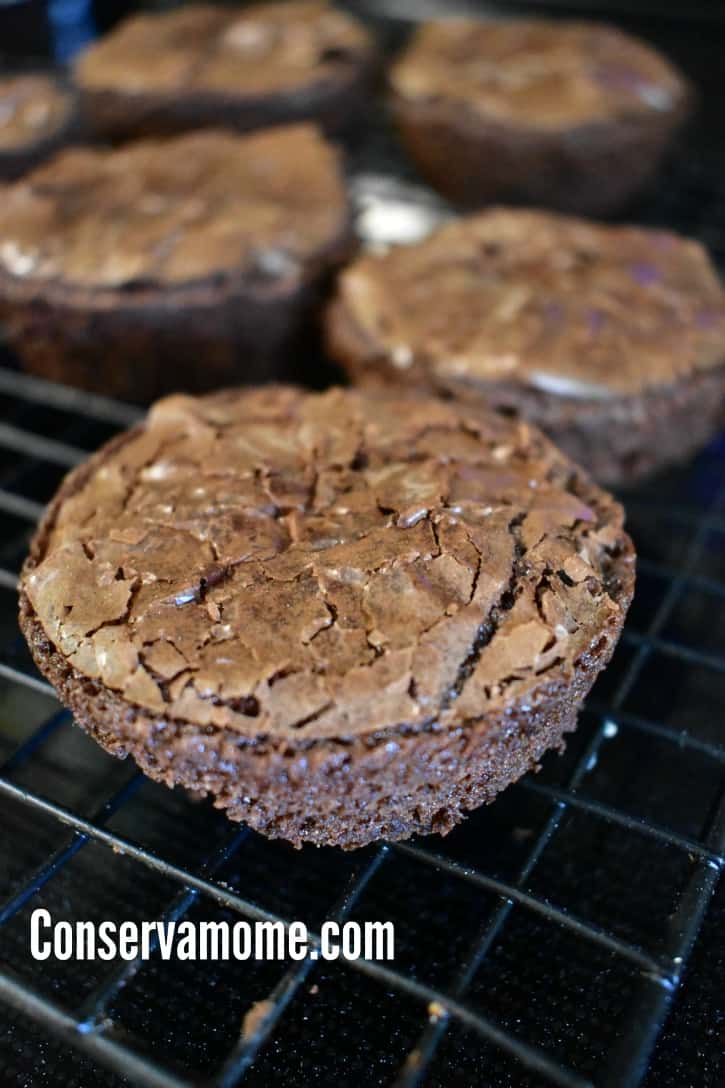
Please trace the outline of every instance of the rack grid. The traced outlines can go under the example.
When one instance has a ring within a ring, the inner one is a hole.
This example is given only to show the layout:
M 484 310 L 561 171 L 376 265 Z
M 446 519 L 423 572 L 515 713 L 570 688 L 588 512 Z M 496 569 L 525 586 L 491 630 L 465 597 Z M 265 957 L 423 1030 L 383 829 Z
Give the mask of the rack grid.
M 365 853 L 326 916 L 342 919 L 350 916 L 368 885 L 403 857 L 416 865 L 420 885 L 443 874 L 479 889 L 496 900 L 447 985 L 432 985 L 392 966 L 362 961 L 345 964 L 348 971 L 365 975 L 422 1006 L 420 1034 L 401 1063 L 396 1083 L 407 1088 L 420 1084 L 452 1022 L 460 1023 L 553 1084 L 581 1088 L 589 1084 L 620 1086 L 638 1084 L 676 990 L 725 858 L 725 795 L 715 795 L 700 834 L 682 831 L 662 819 L 645 818 L 589 793 L 586 784 L 604 748 L 626 731 L 652 738 L 679 754 L 691 752 L 722 771 L 725 748 L 715 740 L 624 709 L 642 681 L 643 670 L 655 655 L 687 667 L 701 666 L 723 678 L 725 653 L 703 652 L 668 634 L 678 604 L 692 592 L 723 596 L 725 583 L 698 572 L 712 532 L 721 531 L 725 506 L 725 479 L 698 510 L 669 505 L 667 511 L 687 528 L 687 558 L 677 569 L 655 560 L 643 564 L 643 572 L 666 586 L 645 626 L 626 629 L 621 650 L 629 656 L 613 691 L 590 702 L 591 724 L 582 728 L 584 742 L 563 782 L 529 777 L 514 789 L 524 812 L 531 796 L 551 803 L 515 875 L 501 880 L 480 864 L 463 863 L 447 851 L 447 839 L 385 845 Z M 636 993 L 618 1039 L 596 1079 L 571 1068 L 466 1002 L 467 989 L 517 907 L 630 965 L 637 977 Z M 182 864 L 107 825 L 138 793 L 144 777 L 133 772 L 87 813 L 26 783 L 49 740 L 72 729 L 70 716 L 49 702 L 50 713 L 19 738 L 0 768 L 0 798 L 51 818 L 67 829 L 67 837 L 2 894 L 0 927 L 6 927 L 92 842 L 136 861 L 176 887 L 160 915 L 165 920 L 179 919 L 202 899 L 249 919 L 292 920 L 229 887 L 215 875 L 239 854 L 252 833 L 229 824 L 215 836 L 214 847 L 198 864 Z M 572 810 L 616 827 L 622 835 L 642 836 L 692 859 L 692 869 L 680 892 L 661 945 L 656 951 L 529 888 L 530 878 Z M 50 465 L 62 472 L 84 456 L 84 440 L 133 421 L 136 411 L 98 399 L 89 399 L 6 369 L 0 372 L 5 422 L 0 430 L 3 472 L 0 481 L 0 586 L 13 587 L 27 536 L 47 495 L 38 492 L 38 479 L 52 490 L 56 476 L 36 469 Z M 0 998 L 138 1084 L 179 1088 L 203 1083 L 165 1065 L 112 1018 L 113 1001 L 144 968 L 135 961 L 100 979 L 80 1003 L 67 1005 L 48 996 L 24 973 L 4 963 L 0 972 Z M 270 991 L 268 1010 L 251 1034 L 243 1034 L 206 1084 L 222 1087 L 240 1083 L 315 970 L 312 960 L 290 966 Z M 51 697 L 52 689 L 35 674 L 19 635 L 12 633 L 0 659 L 4 706 L 11 688 Z M 43 412 L 68 419 L 52 441 L 39 434 Z M 691 473 L 725 464 L 718 448 L 707 452 Z M 470 818 L 469 835 L 477 823 L 485 835 L 487 812 Z M 83 902 L 74 902 L 72 911 L 83 914 Z

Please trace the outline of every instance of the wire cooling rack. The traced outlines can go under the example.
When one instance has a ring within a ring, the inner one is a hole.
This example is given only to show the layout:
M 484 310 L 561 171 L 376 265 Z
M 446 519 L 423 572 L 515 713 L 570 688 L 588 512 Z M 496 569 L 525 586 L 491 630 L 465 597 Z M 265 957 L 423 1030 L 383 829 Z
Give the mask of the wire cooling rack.
M 22 376 L 8 358 L 0 373 L 0 1084 L 49 1088 L 146 1086 L 160 1088 L 387 1086 L 562 1088 L 713 1088 L 722 1083 L 717 1029 L 725 983 L 725 954 L 718 939 L 725 921 L 725 896 L 717 881 L 725 859 L 724 720 L 725 687 L 725 443 L 716 443 L 691 465 L 669 473 L 626 497 L 629 523 L 640 554 L 637 595 L 616 656 L 597 684 L 564 756 L 548 755 L 538 776 L 529 776 L 449 834 L 345 854 L 334 849 L 292 848 L 231 824 L 208 803 L 154 784 L 86 739 L 36 672 L 17 628 L 15 583 L 33 525 L 67 469 L 137 416 L 133 409 Z M 302 920 L 317 934 L 325 918 L 394 921 L 397 957 L 391 963 L 195 963 L 152 961 L 109 964 L 30 960 L 27 919 L 39 905 L 68 920 Z M 633 217 L 700 237 L 725 267 L 725 196 L 720 149 L 697 137 Z M 364 232 L 409 230 L 446 211 L 431 194 L 408 186 L 414 180 L 383 129 L 352 158 L 353 179 Z
M 722 549 L 725 538 L 725 450 L 716 444 L 691 467 L 668 475 L 629 498 L 631 525 L 641 553 L 638 596 L 614 662 L 598 685 L 565 757 L 549 756 L 539 777 L 530 776 L 449 836 L 346 853 L 267 842 L 185 795 L 160 788 L 83 737 L 34 670 L 15 623 L 15 584 L 32 526 L 65 471 L 137 414 L 131 409 L 4 370 L 0 370 L 0 822 L 0 1015 L 15 1010 L 0 1035 L 2 1083 L 90 1086 L 100 1082 L 94 1062 L 119 1074 L 118 1082 L 152 1086 L 356 1084 L 364 1074 L 375 1084 L 532 1084 L 624 1086 L 640 1084 L 715 889 L 725 846 L 722 715 L 725 698 L 725 636 Z M 325 917 L 394 920 L 399 954 L 392 963 L 262 965 L 125 963 L 120 967 L 29 960 L 28 913 L 45 905 L 56 918 L 227 918 L 306 920 L 315 932 Z M 78 1065 L 46 1040 L 55 1035 L 88 1057 Z M 243 1030 L 245 1013 L 265 1002 L 253 1030 Z M 46 1080 L 20 1078 L 37 1074 L 42 1053 Z
M 79 732 L 34 670 L 14 621 L 16 577 L 32 526 L 63 472 L 137 413 L 131 409 L 22 376 L 0 369 L 0 627 L 4 644 L 0 662 L 0 1000 L 11 1015 L 3 1061 L 17 1079 L 40 1051 L 22 1052 L 28 1028 L 58 1037 L 131 1084 L 180 1088 L 192 1085 L 356 1083 L 370 1065 L 375 1084 L 533 1084 L 622 1086 L 639 1084 L 680 981 L 724 861 L 725 809 L 721 731 L 725 689 L 722 546 L 725 535 L 725 452 L 715 445 L 698 462 L 631 497 L 633 530 L 642 551 L 639 593 L 617 657 L 596 690 L 565 758 L 547 757 L 542 775 L 528 778 L 449 836 L 343 854 L 333 849 L 296 851 L 230 824 L 209 806 L 150 783 L 130 766 L 112 759 Z M 133 962 L 105 971 L 95 963 L 31 962 L 27 948 L 28 915 L 43 905 L 57 918 L 186 918 L 304 919 L 315 931 L 324 918 L 389 919 L 396 922 L 398 955 L 392 964 L 189 965 Z M 64 1050 L 49 1047 L 47 1084 L 99 1084 L 91 1064 L 66 1069 Z M 245 1013 L 265 1002 L 253 1030 L 243 1030 Z

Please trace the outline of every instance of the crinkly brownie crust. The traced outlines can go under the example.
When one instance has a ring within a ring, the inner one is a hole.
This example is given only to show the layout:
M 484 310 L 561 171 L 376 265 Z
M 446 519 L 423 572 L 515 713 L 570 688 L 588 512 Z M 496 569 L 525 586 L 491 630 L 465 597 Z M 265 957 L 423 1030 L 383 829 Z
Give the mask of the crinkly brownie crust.
M 615 645 L 633 591 L 633 550 L 622 528 L 622 511 L 534 430 L 491 414 L 485 420 L 435 400 L 334 390 L 320 396 L 280 387 L 161 401 L 144 424 L 115 440 L 68 477 L 38 530 L 21 578 L 21 624 L 37 664 L 84 727 L 115 755 L 131 754 L 152 778 L 211 794 L 216 805 L 268 836 L 352 847 L 374 840 L 449 829 L 470 809 L 493 798 L 574 728 L 580 703 Z
M 329 349 L 358 385 L 394 385 L 493 406 L 531 420 L 604 484 L 625 485 L 692 454 L 718 432 L 725 416 L 725 295 L 713 266 L 701 245 L 667 232 L 602 225 L 545 212 L 498 208 L 446 224 L 422 243 L 359 257 L 339 276 L 337 296 L 329 311 L 326 326 Z
M 683 77 L 653 49 L 613 28 L 602 24 L 520 20 L 483 22 L 465 19 L 425 24 L 393 67 L 390 78 L 392 110 L 407 151 L 431 183 L 452 200 L 469 208 L 500 200 L 548 206 L 580 214 L 601 214 L 616 211 L 641 190 L 655 173 L 678 128 L 689 113 L 694 95 Z
M 364 26 L 323 0 L 284 0 L 236 8 L 191 3 L 170 12 L 132 15 L 77 59 L 74 72 L 86 109 L 97 131 L 113 138 L 166 135 L 209 126 L 223 126 L 242 131 L 302 121 L 315 121 L 329 133 L 349 132 L 360 119 L 370 96 L 375 66 L 375 48 Z
M 200 392 L 235 380 L 260 381 L 277 372 L 285 348 L 295 343 L 327 283 L 331 270 L 351 254 L 354 242 L 351 214 L 338 155 L 312 125 L 298 125 L 243 137 L 211 130 L 164 141 L 147 140 L 115 150 L 77 149 L 63 153 L 4 191 L 0 222 L 0 315 L 26 368 L 49 378 L 143 403 L 173 388 Z

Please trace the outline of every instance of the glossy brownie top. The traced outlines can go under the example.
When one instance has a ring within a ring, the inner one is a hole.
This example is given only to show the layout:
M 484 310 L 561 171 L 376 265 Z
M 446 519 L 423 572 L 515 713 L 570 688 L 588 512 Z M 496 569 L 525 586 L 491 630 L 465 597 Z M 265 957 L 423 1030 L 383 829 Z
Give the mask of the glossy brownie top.
M 82 86 L 94 90 L 107 88 L 130 95 L 208 93 L 248 97 L 295 91 L 319 80 L 332 79 L 342 70 L 367 58 L 372 46 L 368 33 L 355 20 L 321 0 L 250 5 L 243 8 L 188 5 L 167 13 L 134 15 L 85 53 L 76 64 L 76 75 Z
M 311 125 L 297 125 L 244 136 L 217 131 L 201 131 L 172 139 L 143 141 L 114 150 L 82 148 L 65 151 L 14 184 L 0 188 L 0 271 L 18 280 L 65 284 L 86 290 L 115 289 L 148 284 L 175 286 L 231 275 L 248 278 L 260 288 L 301 279 L 306 265 L 341 236 L 350 215 L 337 153 Z
M 70 476 L 39 533 L 21 583 L 45 635 L 74 669 L 150 712 L 204 726 L 229 728 L 245 736 L 286 735 L 298 740 L 354 736 L 386 728 L 460 723 L 571 683 L 578 659 L 596 653 L 602 633 L 620 628 L 631 590 L 631 572 L 619 579 L 632 557 L 619 506 L 582 476 L 534 427 L 434 399 L 336 389 L 317 395 L 288 386 L 233 390 L 200 399 L 177 395 L 156 403 L 144 424 L 115 441 Z
M 540 20 L 482 21 L 455 19 L 424 24 L 393 68 L 391 78 L 393 89 L 407 101 L 455 101 L 481 116 L 501 123 L 538 129 L 554 129 L 592 123 L 643 111 L 665 112 L 680 108 L 689 92 L 683 78 L 667 60 L 650 47 L 610 26 L 594 23 L 571 23 Z
M 357 357 L 349 360 L 362 378 L 367 360 L 389 364 L 391 375 L 414 384 L 455 385 L 521 384 L 564 397 L 591 399 L 636 394 L 648 387 L 666 387 L 697 370 L 720 366 L 725 360 L 725 293 L 702 245 L 665 231 L 605 225 L 539 211 L 498 208 L 449 222 L 420 243 L 360 257 L 341 274 L 331 318 L 332 333 L 352 333 Z

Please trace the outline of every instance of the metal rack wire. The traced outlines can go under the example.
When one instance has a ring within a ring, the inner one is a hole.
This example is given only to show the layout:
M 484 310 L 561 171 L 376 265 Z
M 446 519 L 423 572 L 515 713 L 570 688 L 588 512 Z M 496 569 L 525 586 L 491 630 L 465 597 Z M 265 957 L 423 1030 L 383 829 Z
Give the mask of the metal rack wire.
M 533 836 L 517 873 L 503 880 L 480 867 L 457 860 L 440 840 L 378 847 L 357 864 L 337 901 L 324 914 L 341 919 L 350 916 L 371 881 L 384 878 L 394 859 L 405 858 L 416 865 L 419 885 L 443 873 L 487 893 L 494 901 L 448 986 L 432 985 L 392 966 L 363 961 L 347 963 L 346 970 L 367 976 L 420 1006 L 420 1032 L 392 1082 L 407 1088 L 421 1084 L 451 1024 L 459 1023 L 552 1084 L 576 1088 L 638 1084 L 686 963 L 725 858 L 725 796 L 715 797 L 700 836 L 682 832 L 663 821 L 643 818 L 588 793 L 587 780 L 603 750 L 619 730 L 638 731 L 682 753 L 691 751 L 722 769 L 725 747 L 624 709 L 653 654 L 725 673 L 725 653 L 704 653 L 664 634 L 679 602 L 691 589 L 725 594 L 725 584 L 697 573 L 711 533 L 722 528 L 725 510 L 725 480 L 699 510 L 668 508 L 688 526 L 687 559 L 677 570 L 655 562 L 643 568 L 666 582 L 666 589 L 644 628 L 625 632 L 629 660 L 612 693 L 591 703 L 595 721 L 563 783 L 527 779 L 515 790 L 551 802 L 549 812 Z M 638 978 L 636 993 L 623 1019 L 621 1035 L 596 1079 L 576 1071 L 467 1002 L 469 985 L 502 934 L 514 909 L 521 909 L 628 964 Z M 87 815 L 17 780 L 19 772 L 32 766 L 53 734 L 70 730 L 70 717 L 51 704 L 49 713 L 7 754 L 0 770 L 0 798 L 52 818 L 68 829 L 68 836 L 36 864 L 0 901 L 0 934 L 89 843 L 101 844 L 172 882 L 175 889 L 160 915 L 164 920 L 179 919 L 202 899 L 246 918 L 291 921 L 290 916 L 268 909 L 217 879 L 218 871 L 237 855 L 251 832 L 227 826 L 211 851 L 195 865 L 181 864 L 108 827 L 109 821 L 135 797 L 143 781 L 138 772 L 128 776 Z M 660 948 L 655 950 L 528 889 L 531 877 L 571 810 L 615 826 L 625 835 L 642 835 L 693 860 L 691 871 L 680 892 Z M 0 586 L 13 587 L 28 531 L 40 510 L 43 496 L 30 484 L 40 465 L 50 491 L 55 480 L 46 465 L 62 471 L 83 456 L 84 440 L 132 421 L 134 411 L 99 399 L 87 400 L 70 391 L 2 369 L 0 379 L 5 421 L 0 431 L 3 470 L 0 479 Z M 113 1020 L 113 1001 L 145 967 L 138 961 L 125 964 L 100 981 L 75 1005 L 53 1000 L 19 971 L 3 964 L 0 970 L 0 998 L 135 1083 L 170 1088 L 202 1083 L 166 1066 Z M 268 1010 L 254 1031 L 234 1044 L 207 1084 L 220 1088 L 239 1083 L 281 1024 L 290 1005 L 313 974 L 316 966 L 309 960 L 291 966 L 270 990 Z M 0 672 L 6 686 L 50 695 L 50 688 L 34 673 L 18 637 L 12 637 L 3 649 Z M 38 433 L 47 412 L 69 423 L 52 442 Z
M 8 359 L 0 379 L 0 1080 L 13 1084 L 56 1037 L 62 1045 L 49 1050 L 57 1077 L 46 1069 L 39 1083 L 87 1088 L 96 1083 L 172 1088 L 326 1084 L 444 1085 L 558 1085 L 564 1088 L 632 1088 L 642 1082 L 725 864 L 725 751 L 721 727 L 725 693 L 725 625 L 719 616 L 725 593 L 725 445 L 715 445 L 690 466 L 671 473 L 626 498 L 630 524 L 640 553 L 638 594 L 617 655 L 595 690 L 565 756 L 546 757 L 541 775 L 527 778 L 447 837 L 373 847 L 350 855 L 310 848 L 297 852 L 227 822 L 208 805 L 160 788 L 85 740 L 33 667 L 15 622 L 15 582 L 33 525 L 64 472 L 111 434 L 135 420 L 136 410 L 21 375 Z M 317 934 L 324 918 L 395 918 L 400 951 L 393 964 L 359 961 L 329 967 L 320 961 L 192 974 L 138 959 L 106 970 L 89 965 L 31 964 L 27 951 L 27 914 L 36 905 L 50 905 L 64 918 L 143 916 L 168 921 L 195 916 L 291 921 L 303 917 Z M 636 217 L 698 236 L 725 263 L 725 199 L 713 150 L 701 147 L 680 156 L 656 194 Z M 362 187 L 403 173 L 384 138 L 353 160 Z M 395 200 L 416 199 L 403 185 Z M 248 1030 L 246 1013 L 262 1009 Z

